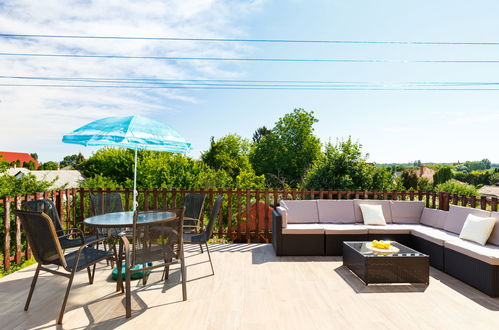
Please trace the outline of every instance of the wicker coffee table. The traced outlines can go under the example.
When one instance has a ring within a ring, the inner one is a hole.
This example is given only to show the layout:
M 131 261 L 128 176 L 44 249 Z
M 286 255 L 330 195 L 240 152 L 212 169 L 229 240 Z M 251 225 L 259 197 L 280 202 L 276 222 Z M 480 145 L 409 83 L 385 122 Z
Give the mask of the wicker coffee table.
M 362 280 L 365 284 L 386 283 L 429 283 L 429 256 L 414 250 L 399 243 L 391 241 L 391 244 L 399 249 L 399 252 L 392 254 L 378 254 L 373 252 L 367 248 L 367 242 L 351 241 L 343 242 L 343 265 L 348 268 Z

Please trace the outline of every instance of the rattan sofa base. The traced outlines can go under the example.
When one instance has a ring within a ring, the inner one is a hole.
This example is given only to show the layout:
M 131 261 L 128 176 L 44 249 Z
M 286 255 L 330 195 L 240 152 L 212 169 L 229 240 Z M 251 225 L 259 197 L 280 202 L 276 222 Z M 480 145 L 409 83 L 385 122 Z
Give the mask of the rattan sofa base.
M 435 268 L 439 270 L 444 271 L 444 247 L 416 236 L 411 236 L 411 242 L 409 246 L 417 251 L 429 255 L 430 259 L 430 265 Z
M 444 248 L 445 267 L 444 269 L 446 273 L 470 285 L 492 297 L 499 297 L 499 265 L 492 265 L 453 250 L 448 248 Z
M 328 256 L 343 256 L 343 241 L 365 241 L 369 240 L 368 234 L 325 234 L 325 254 Z

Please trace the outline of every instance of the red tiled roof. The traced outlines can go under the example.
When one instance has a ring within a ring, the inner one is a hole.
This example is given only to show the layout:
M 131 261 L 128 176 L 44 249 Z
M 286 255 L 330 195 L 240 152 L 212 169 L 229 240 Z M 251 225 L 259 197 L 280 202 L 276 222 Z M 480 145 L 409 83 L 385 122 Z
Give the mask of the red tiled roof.
M 20 166 L 22 167 L 25 162 L 33 161 L 37 169 L 39 166 L 38 162 L 32 157 L 27 153 L 6 152 L 0 151 L 0 160 L 4 160 L 10 163 L 19 160 L 20 162 Z

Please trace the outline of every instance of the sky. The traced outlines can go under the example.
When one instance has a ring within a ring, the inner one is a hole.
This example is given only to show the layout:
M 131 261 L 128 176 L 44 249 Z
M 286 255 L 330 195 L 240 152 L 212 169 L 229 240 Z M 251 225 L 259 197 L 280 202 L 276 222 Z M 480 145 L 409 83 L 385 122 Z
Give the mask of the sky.
M 498 131 L 499 113 L 499 91 L 384 90 L 223 90 L 159 89 L 12 87 L 0 85 L 0 151 L 37 153 L 41 161 L 60 160 L 67 155 L 81 152 L 88 157 L 97 149 L 61 143 L 62 136 L 93 120 L 109 116 L 143 115 L 168 123 L 190 141 L 193 148 L 189 155 L 197 159 L 209 146 L 211 136 L 218 138 L 233 132 L 250 139 L 258 126 L 272 127 L 279 118 L 297 108 L 313 111 L 318 121 L 314 132 L 324 143 L 350 137 L 362 144 L 371 161 L 379 163 L 400 162 L 454 162 L 487 158 L 499 164 Z M 495 1 L 409 1 L 258 0 L 238 1 L 234 0 L 138 1 L 129 0 L 89 1 L 0 1 L 0 34 L 34 34 L 209 38 L 376 41 L 477 42 L 497 42 L 499 2 Z M 178 61 L 135 59 L 122 59 L 0 56 L 0 84 L 28 84 L 41 82 L 4 78 L 10 76 L 37 77 L 194 79 L 363 81 L 389 86 L 407 82 L 499 82 L 499 63 L 414 63 L 410 60 L 499 60 L 499 45 L 303 44 L 226 42 L 40 38 L 0 38 L 0 53 L 92 54 L 97 55 L 323 59 L 327 58 L 396 60 L 400 62 L 356 63 Z

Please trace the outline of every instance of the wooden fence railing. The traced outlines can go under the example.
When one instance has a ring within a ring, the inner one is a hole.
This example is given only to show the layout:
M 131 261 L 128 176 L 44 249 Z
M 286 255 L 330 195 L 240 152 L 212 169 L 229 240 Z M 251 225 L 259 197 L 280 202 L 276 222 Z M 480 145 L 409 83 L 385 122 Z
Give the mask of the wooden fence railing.
M 416 200 L 424 201 L 427 207 L 448 210 L 451 204 L 497 211 L 498 205 L 498 198 L 458 196 L 453 194 L 416 191 L 384 191 L 380 192 L 356 191 L 304 190 L 283 190 L 271 189 L 259 190 L 221 189 L 217 190 L 154 189 L 150 190 L 139 190 L 139 209 L 147 210 L 181 205 L 184 197 L 189 193 L 207 193 L 203 218 L 207 218 L 217 195 L 225 196 L 221 211 L 215 225 L 214 234 L 221 238 L 236 242 L 270 242 L 272 225 L 271 210 L 281 199 L 355 199 Z M 6 271 L 14 264 L 20 264 L 24 258 L 30 259 L 31 253 L 18 218 L 13 215 L 12 210 L 21 208 L 22 202 L 33 199 L 48 198 L 54 200 L 62 222 L 66 228 L 79 227 L 84 229 L 83 220 L 90 215 L 90 204 L 89 197 L 91 193 L 100 194 L 111 192 L 118 192 L 122 194 L 124 209 L 131 210 L 132 204 L 132 190 L 128 189 L 122 190 L 100 189 L 96 190 L 78 189 L 67 189 L 29 195 L 7 196 L 0 200 L 0 238 L 3 243 L 0 247 L 3 267 Z

